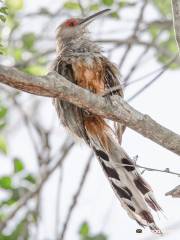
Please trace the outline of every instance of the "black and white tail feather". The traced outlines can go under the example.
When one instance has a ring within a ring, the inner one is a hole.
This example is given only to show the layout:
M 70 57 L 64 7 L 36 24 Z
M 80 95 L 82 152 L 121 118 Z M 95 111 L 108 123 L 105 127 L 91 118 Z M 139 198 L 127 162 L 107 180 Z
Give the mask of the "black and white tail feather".
M 90 140 L 90 144 L 96 155 L 104 172 L 106 175 L 114 191 L 122 206 L 127 212 L 130 217 L 135 220 L 140 226 L 144 227 L 148 226 L 153 233 L 162 234 L 162 233 L 158 226 L 157 226 L 149 209 L 149 207 L 157 212 L 162 210 L 154 198 L 153 193 L 151 188 L 142 177 L 137 170 L 132 160 L 131 160 L 123 149 L 112 135 L 112 132 L 106 132 L 108 138 L 109 150 L 105 149 L 100 143 L 99 139 L 93 136 L 88 136 Z

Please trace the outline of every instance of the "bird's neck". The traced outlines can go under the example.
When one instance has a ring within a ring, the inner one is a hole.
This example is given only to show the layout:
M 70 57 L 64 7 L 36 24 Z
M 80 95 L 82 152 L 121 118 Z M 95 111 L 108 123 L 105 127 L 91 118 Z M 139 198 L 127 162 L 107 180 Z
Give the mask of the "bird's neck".
M 67 57 L 72 56 L 83 56 L 93 54 L 101 54 L 101 48 L 93 41 L 88 38 L 84 37 L 78 37 L 80 38 L 70 39 L 65 39 L 67 40 L 57 42 L 57 51 L 58 55 L 67 56 Z

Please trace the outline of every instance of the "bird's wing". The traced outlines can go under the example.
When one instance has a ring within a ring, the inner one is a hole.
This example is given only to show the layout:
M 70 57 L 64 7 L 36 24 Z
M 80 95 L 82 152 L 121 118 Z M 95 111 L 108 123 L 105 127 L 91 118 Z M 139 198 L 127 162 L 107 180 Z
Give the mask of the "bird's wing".
M 80 138 L 82 138 L 89 144 L 87 135 L 84 126 L 83 121 L 83 110 L 80 108 L 68 102 L 62 100 L 58 98 L 54 98 L 53 103 L 55 106 L 58 116 L 62 123 L 66 128 L 70 130 L 70 132 L 74 134 Z M 66 61 L 59 58 L 55 63 L 53 67 L 53 71 L 54 70 L 63 76 L 68 80 L 76 84 L 72 67 L 72 65 Z
M 122 86 L 120 82 L 120 78 L 121 78 L 119 71 L 116 65 L 114 64 L 113 64 L 106 59 L 105 60 L 105 67 L 104 65 L 105 71 L 105 84 L 106 90 L 110 89 L 113 89 L 114 87 L 118 87 L 118 90 L 113 91 L 110 90 L 110 95 L 121 95 L 119 96 L 123 97 L 123 90 Z M 114 122 L 114 127 L 116 135 L 120 144 L 121 144 L 122 138 L 122 136 L 124 132 L 126 127 L 122 124 L 117 122 Z

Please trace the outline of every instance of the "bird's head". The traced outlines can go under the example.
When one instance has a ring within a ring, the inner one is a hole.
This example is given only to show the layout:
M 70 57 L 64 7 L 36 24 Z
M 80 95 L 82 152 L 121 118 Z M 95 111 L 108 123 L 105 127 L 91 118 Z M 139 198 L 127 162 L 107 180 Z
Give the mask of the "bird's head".
M 56 33 L 56 39 L 58 42 L 62 41 L 64 42 L 73 39 L 78 38 L 89 32 L 88 31 L 87 26 L 94 20 L 101 16 L 110 11 L 110 9 L 105 9 L 85 18 L 71 18 L 67 20 L 58 26 Z

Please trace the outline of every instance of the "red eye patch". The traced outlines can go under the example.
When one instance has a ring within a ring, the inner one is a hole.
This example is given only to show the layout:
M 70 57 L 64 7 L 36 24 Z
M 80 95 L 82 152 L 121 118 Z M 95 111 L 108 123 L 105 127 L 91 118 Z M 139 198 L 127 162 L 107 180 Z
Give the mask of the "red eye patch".
M 78 25 L 78 21 L 77 20 L 72 18 L 72 19 L 67 20 L 65 23 L 66 26 L 69 27 L 73 27 Z

